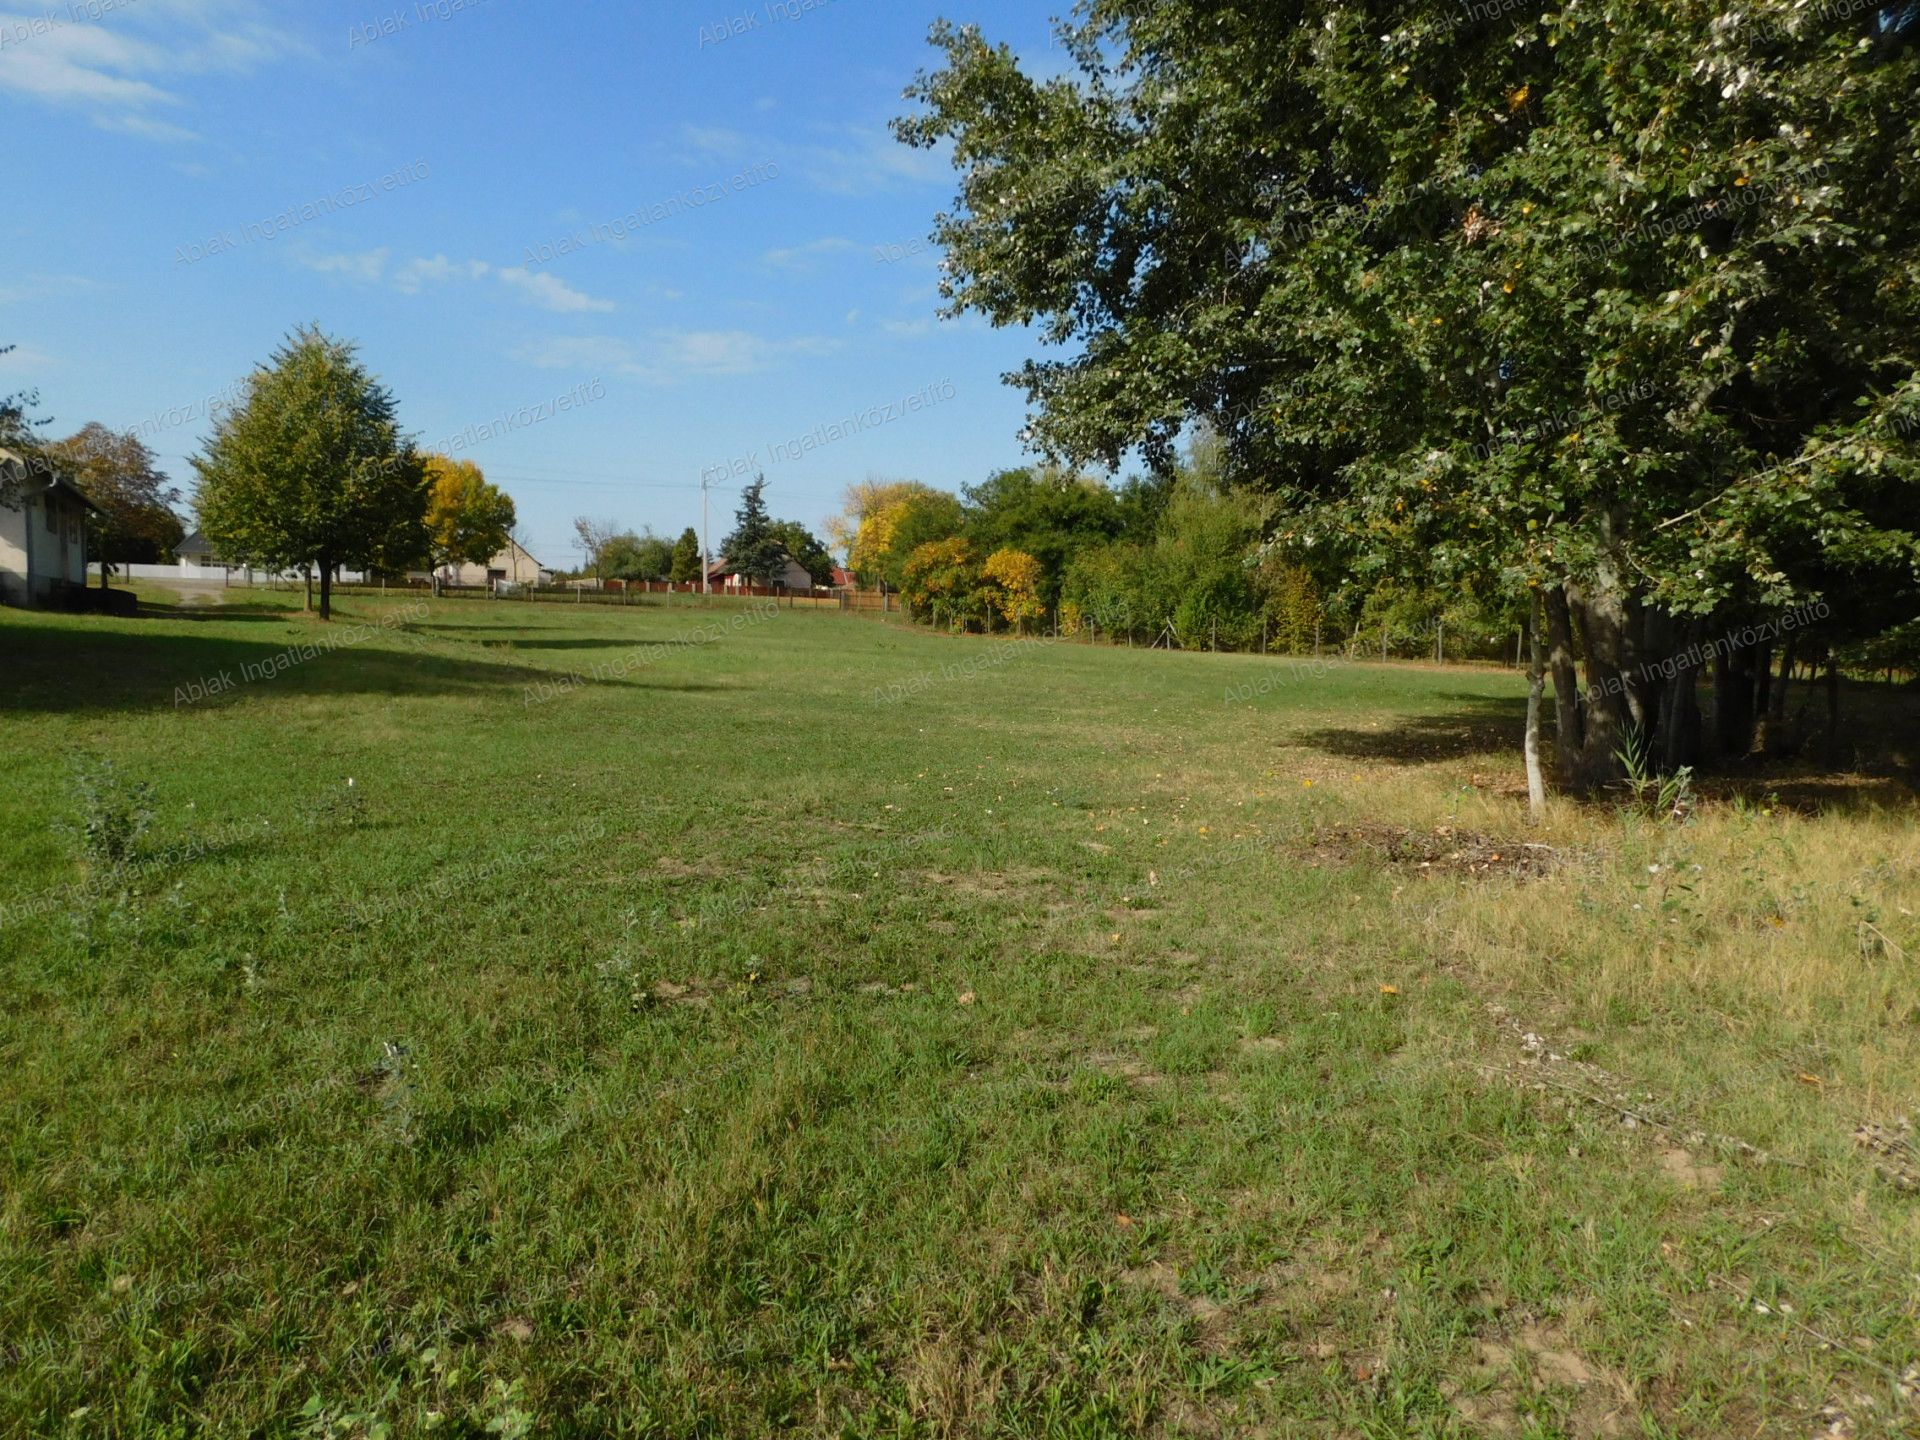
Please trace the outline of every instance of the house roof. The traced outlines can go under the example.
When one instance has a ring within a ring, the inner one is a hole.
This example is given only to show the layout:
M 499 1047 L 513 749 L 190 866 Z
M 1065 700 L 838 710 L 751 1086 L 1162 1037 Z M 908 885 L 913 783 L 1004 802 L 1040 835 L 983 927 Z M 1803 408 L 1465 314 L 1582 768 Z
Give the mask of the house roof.
M 64 491 L 91 511 L 101 514 L 101 508 L 82 489 L 63 473 L 49 465 L 31 463 L 16 451 L 0 448 L 0 470 L 10 466 L 26 473 L 38 473 L 49 478 L 44 489 L 33 492 L 37 494 Z
M 715 559 L 707 572 L 709 579 L 729 575 L 736 573 L 735 568 L 730 560 L 725 557 L 720 557 Z M 798 562 L 785 550 L 779 553 L 782 564 L 788 566 L 797 566 Z

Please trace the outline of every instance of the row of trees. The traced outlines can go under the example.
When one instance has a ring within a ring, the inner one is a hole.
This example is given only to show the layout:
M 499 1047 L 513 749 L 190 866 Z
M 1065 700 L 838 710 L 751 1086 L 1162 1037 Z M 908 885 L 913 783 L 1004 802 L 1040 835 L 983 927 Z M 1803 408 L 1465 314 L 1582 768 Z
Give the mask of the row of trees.
M 697 532 L 689 526 L 675 542 L 646 529 L 637 533 L 620 527 L 617 521 L 581 516 L 574 521 L 576 541 L 585 562 L 585 572 L 597 580 L 644 581 L 685 583 L 701 580 L 703 553 Z M 727 560 L 731 572 L 749 576 L 758 584 L 775 583 L 784 573 L 788 556 L 805 569 L 815 585 L 830 585 L 836 564 L 824 543 L 799 522 L 771 519 L 764 502 L 765 479 L 759 479 L 745 490 L 735 529 L 714 558 Z
M 514 504 L 471 462 L 419 451 L 398 426 L 392 394 L 366 370 L 350 344 L 301 328 L 249 379 L 239 403 L 218 415 L 203 454 L 192 462 L 199 478 L 192 501 L 206 539 L 229 563 L 318 571 L 321 618 L 330 619 L 332 576 L 342 567 L 388 571 L 485 563 L 506 547 L 516 524 Z M 24 393 L 0 400 L 0 444 L 27 453 L 34 465 L 67 476 L 97 504 L 90 549 L 103 560 L 102 586 L 111 565 L 164 560 L 184 538 L 176 508 L 182 494 L 158 471 L 153 453 L 135 436 L 92 423 L 67 440 L 44 441 L 32 414 L 37 399 Z
M 1450 654 L 1511 654 L 1520 612 L 1482 601 L 1470 592 L 1355 583 L 1338 576 L 1328 584 L 1267 545 L 1272 502 L 1231 483 L 1219 441 L 1204 431 L 1160 477 L 1133 479 L 1115 489 L 1092 475 L 1048 467 L 1004 471 L 956 496 L 912 481 L 871 481 L 848 490 L 845 513 L 828 526 L 847 545 L 862 583 L 889 586 L 921 618 L 954 627 L 984 630 L 1055 616 L 1062 631 L 1144 643 L 1164 640 L 1182 647 L 1308 653 L 1329 645 L 1356 651 L 1368 645 L 1428 653 L 1450 638 Z
M 1750 747 L 1774 662 L 1886 642 L 1920 612 L 1920 356 L 1920 121 L 1914 110 L 1920 6 L 1805 6 L 1790 0 L 1477 6 L 1424 0 L 1383 8 L 1315 0 L 1088 0 L 1060 38 L 1078 73 L 1038 79 L 972 28 L 937 27 L 942 64 L 910 91 L 921 107 L 896 128 L 914 146 L 950 145 L 961 174 L 958 201 L 937 223 L 949 310 L 1037 328 L 1054 349 L 1022 368 L 1037 444 L 1060 464 L 1116 467 L 1136 452 L 1169 474 L 1179 439 L 1203 422 L 1219 436 L 1226 488 L 1262 501 L 1268 551 L 1328 585 L 1476 595 L 1529 626 L 1539 667 L 1530 737 L 1539 745 L 1545 672 L 1555 681 L 1558 776 L 1573 788 L 1610 782 L 1632 748 L 1667 770 Z M 1818 635 L 1714 655 L 1712 731 L 1698 699 L 1701 643 L 1813 604 L 1828 615 Z

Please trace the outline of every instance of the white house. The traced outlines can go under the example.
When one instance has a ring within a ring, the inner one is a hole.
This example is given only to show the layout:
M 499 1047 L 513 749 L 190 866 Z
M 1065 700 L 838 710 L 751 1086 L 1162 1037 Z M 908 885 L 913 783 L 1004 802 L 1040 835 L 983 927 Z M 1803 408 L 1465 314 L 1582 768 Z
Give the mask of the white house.
M 509 539 L 507 546 L 484 566 L 472 564 L 443 565 L 433 573 L 444 585 L 483 587 L 496 582 L 538 586 L 551 585 L 554 573 L 542 565 L 516 541 Z M 422 579 L 433 578 L 428 572 L 416 572 L 413 578 Z
M 774 586 L 792 591 L 808 592 L 814 589 L 814 582 L 809 572 L 790 556 L 782 552 L 783 570 L 774 576 L 772 582 Z M 747 589 L 749 583 L 745 576 L 733 572 L 730 561 L 723 557 L 715 562 L 707 574 L 710 587 L 729 590 Z
M 33 608 L 83 602 L 86 583 L 86 519 L 97 507 L 66 477 L 27 461 L 11 451 L 0 449 L 0 603 Z

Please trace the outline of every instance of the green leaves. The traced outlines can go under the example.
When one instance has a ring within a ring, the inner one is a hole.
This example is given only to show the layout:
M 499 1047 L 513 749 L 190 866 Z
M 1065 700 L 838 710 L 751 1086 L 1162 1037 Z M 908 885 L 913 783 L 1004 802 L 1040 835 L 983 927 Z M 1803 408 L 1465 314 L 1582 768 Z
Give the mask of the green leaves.
M 303 328 L 290 337 L 268 366 L 250 376 L 245 402 L 219 418 L 204 454 L 192 461 L 200 478 L 194 501 L 207 537 L 224 556 L 272 567 L 405 564 L 423 552 L 427 493 L 424 466 L 397 424 L 393 396 L 359 363 L 354 346 Z
M 1071 348 L 1024 366 L 1035 443 L 1061 462 L 1117 465 L 1138 450 L 1164 470 L 1185 427 L 1203 419 L 1220 431 L 1232 481 L 1285 496 L 1304 533 L 1339 536 L 1345 558 L 1428 579 L 1435 556 L 1481 575 L 1591 578 L 1604 548 L 1645 598 L 1683 613 L 1771 605 L 1845 582 L 1920 596 L 1908 522 L 1882 492 L 1912 484 L 1900 464 L 1911 438 L 1850 454 L 1811 491 L 1762 477 L 1864 421 L 1855 402 L 1914 382 L 1920 266 L 1913 55 L 1862 50 L 1876 11 L 1806 13 L 1783 0 L 1648 9 L 1616 2 L 1476 20 L 1440 0 L 1394 7 L 1385 19 L 1350 6 L 1182 0 L 1093 0 L 1065 39 L 1082 73 L 1040 85 L 973 29 L 936 29 L 943 65 L 908 92 L 922 107 L 895 127 L 909 144 L 951 142 L 961 181 L 954 211 L 939 220 L 952 309 L 1039 327 L 1045 341 Z M 1439 457 L 1455 469 L 1446 496 L 1409 498 Z

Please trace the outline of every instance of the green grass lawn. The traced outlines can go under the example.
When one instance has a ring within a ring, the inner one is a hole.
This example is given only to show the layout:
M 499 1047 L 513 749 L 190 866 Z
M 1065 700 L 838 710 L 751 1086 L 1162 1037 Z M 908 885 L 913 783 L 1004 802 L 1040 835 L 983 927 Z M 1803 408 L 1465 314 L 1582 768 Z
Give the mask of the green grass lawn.
M 1564 803 L 1538 832 L 1523 825 L 1517 758 L 1523 684 L 1511 674 L 956 640 L 833 613 L 349 600 L 331 653 L 304 653 L 321 628 L 273 598 L 113 620 L 0 614 L 0 1138 L 0 1433 L 12 1436 L 1713 1436 L 1912 1435 L 1920 1424 L 1920 1200 L 1899 1123 L 1920 1102 L 1920 851 L 1910 793 L 1889 781 L 1832 786 L 1827 810 L 1715 801 L 1685 825 Z M 99 756 L 154 788 L 154 822 L 127 877 L 84 866 L 70 756 Z

